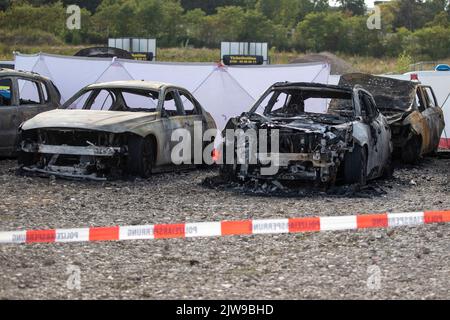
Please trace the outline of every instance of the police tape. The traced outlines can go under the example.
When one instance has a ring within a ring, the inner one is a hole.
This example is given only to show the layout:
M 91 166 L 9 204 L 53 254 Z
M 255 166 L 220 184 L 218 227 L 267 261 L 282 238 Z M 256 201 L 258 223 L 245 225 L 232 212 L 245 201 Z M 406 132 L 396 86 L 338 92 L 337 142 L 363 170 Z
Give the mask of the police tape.
M 245 236 L 263 234 L 291 234 L 313 232 L 355 230 L 391 228 L 446 223 L 450 223 L 450 211 L 427 211 L 425 212 L 370 214 L 350 216 L 318 217 L 293 218 L 289 219 L 255 220 L 210 222 L 197 223 L 164 224 L 133 226 L 99 227 L 74 229 L 31 230 L 27 231 L 0 232 L 0 244 L 60 243 L 108 241 L 142 240 L 188 238 L 198 238 L 232 236 Z

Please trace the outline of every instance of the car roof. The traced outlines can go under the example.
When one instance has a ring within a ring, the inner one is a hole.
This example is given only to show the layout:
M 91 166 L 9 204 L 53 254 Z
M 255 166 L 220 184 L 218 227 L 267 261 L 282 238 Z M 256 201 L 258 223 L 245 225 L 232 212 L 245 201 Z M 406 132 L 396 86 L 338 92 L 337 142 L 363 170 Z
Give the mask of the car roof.
M 51 80 L 37 73 L 26 71 L 9 69 L 7 68 L 0 68 L 0 77 L 5 76 L 20 77 L 32 79 L 37 79 L 50 81 L 48 80 Z
M 130 80 L 128 81 L 117 81 L 100 83 L 88 85 L 85 89 L 89 90 L 94 89 L 105 89 L 109 88 L 128 89 L 154 90 L 158 91 L 168 87 L 172 87 L 184 90 L 186 89 L 167 83 L 154 81 L 134 80 Z
M 274 88 L 288 88 L 290 87 L 295 88 L 316 89 L 322 89 L 339 90 L 339 91 L 351 93 L 352 89 L 346 87 L 333 85 L 323 84 L 317 83 L 295 82 L 279 82 L 273 85 Z

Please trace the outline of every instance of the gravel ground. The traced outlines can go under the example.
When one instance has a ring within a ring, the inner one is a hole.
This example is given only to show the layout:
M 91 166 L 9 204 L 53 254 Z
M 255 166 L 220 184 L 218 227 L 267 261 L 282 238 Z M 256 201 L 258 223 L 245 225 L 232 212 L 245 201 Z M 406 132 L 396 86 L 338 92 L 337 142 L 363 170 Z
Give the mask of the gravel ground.
M 216 238 L 210 239 L 170 240 L 68 244 L 0 245 L 0 299 L 305 299 L 450 299 L 450 228 L 448 224 L 384 230 L 315 233 L 311 234 Z M 374 192 L 363 195 L 341 196 L 317 192 L 313 195 L 292 197 L 273 197 L 245 194 L 233 189 L 213 189 L 201 185 L 205 178 L 214 177 L 218 172 L 211 170 L 157 175 L 148 181 L 93 183 L 14 176 L 14 162 L 9 160 L 0 161 L 0 231 L 31 229 L 68 228 L 101 226 L 275 218 L 348 215 L 377 212 L 401 212 L 450 209 L 450 159 L 427 158 L 419 165 L 399 168 L 391 180 L 372 182 Z M 67 284 L 69 278 L 68 268 L 76 266 L 81 272 L 81 290 L 70 290 Z M 369 280 L 380 274 L 379 286 L 368 286 Z

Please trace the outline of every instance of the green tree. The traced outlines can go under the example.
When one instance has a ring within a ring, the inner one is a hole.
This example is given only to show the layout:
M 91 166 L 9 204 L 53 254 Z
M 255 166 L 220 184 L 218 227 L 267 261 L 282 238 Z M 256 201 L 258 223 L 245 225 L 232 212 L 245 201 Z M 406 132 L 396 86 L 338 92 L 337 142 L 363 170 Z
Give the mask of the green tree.
M 344 23 L 345 17 L 339 12 L 321 12 L 308 14 L 298 25 L 293 39 L 294 45 L 301 50 L 318 52 L 327 50 L 334 51 L 340 51 L 340 49 L 346 47 L 348 40 L 346 27 Z
M 394 28 L 406 27 L 408 29 L 413 31 L 422 27 L 423 27 L 427 20 L 427 15 L 424 9 L 424 4 L 423 0 L 397 0 L 393 2 L 395 7 L 395 15 Z
M 364 15 L 366 11 L 366 7 L 365 2 L 364 0 L 337 0 L 338 3 L 340 3 L 341 8 L 343 11 L 347 11 L 353 14 L 354 15 Z
M 301 21 L 304 17 L 310 13 L 317 12 L 324 12 L 329 10 L 329 4 L 328 0 L 298 0 L 298 17 L 297 21 Z
M 0 10 L 4 11 L 5 10 L 9 8 L 10 6 L 12 1 L 10 0 L 0 0 Z
M 0 21 L 0 28 L 8 30 L 26 29 L 33 30 L 39 30 L 52 33 L 59 37 L 62 37 L 65 31 L 65 27 L 66 13 L 62 3 L 58 2 L 54 4 L 35 7 L 27 3 L 20 3 L 14 4 L 6 11 L 2 15 Z
M 440 26 L 435 26 L 433 27 L 423 28 L 414 32 L 415 42 L 420 46 L 417 48 L 418 52 L 413 52 L 425 59 L 439 59 L 448 57 L 450 45 L 450 39 L 449 35 L 450 29 Z
M 136 1 L 132 0 L 103 0 L 96 12 L 93 18 L 97 31 L 104 34 L 105 38 L 110 36 L 115 37 L 136 36 L 140 36 L 143 28 L 138 28 L 137 13 L 137 9 L 138 7 Z
M 200 9 L 209 15 L 213 14 L 217 12 L 217 8 L 221 7 L 230 6 L 240 6 L 244 8 L 253 8 L 257 0 L 181 0 L 181 5 L 185 10 Z

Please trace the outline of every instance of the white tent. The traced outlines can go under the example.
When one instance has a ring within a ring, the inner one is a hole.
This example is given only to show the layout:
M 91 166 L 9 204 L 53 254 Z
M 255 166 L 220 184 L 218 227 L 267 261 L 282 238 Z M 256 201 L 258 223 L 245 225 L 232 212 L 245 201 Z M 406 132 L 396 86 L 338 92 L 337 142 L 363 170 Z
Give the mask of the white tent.
M 330 72 L 330 66 L 324 63 L 270 66 L 234 67 L 225 67 L 212 64 L 186 63 L 157 63 L 104 58 L 89 58 L 53 55 L 46 54 L 26 55 L 16 53 L 15 58 L 15 70 L 21 70 L 37 72 L 52 79 L 61 92 L 63 102 L 66 101 L 84 86 L 94 83 L 118 80 L 152 80 L 171 83 L 185 88 L 192 92 L 202 105 L 212 114 L 216 121 L 219 129 L 223 128 L 230 117 L 236 116 L 248 110 L 269 86 L 276 82 L 284 81 L 307 82 L 328 83 Z M 307 106 L 319 112 L 325 110 L 324 106 Z

